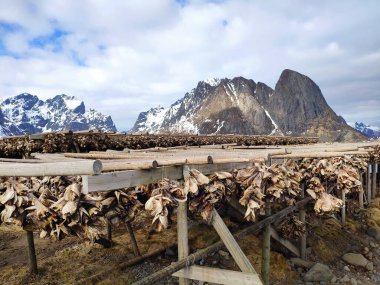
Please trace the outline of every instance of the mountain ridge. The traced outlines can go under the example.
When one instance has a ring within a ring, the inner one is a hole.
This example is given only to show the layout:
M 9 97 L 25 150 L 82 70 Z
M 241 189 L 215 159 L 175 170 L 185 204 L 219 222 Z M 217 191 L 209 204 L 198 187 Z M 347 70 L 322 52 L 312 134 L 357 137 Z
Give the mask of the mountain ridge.
M 54 131 L 71 130 L 75 131 L 91 129 L 99 129 L 103 131 L 116 131 L 116 128 L 112 120 L 111 116 L 107 116 L 91 108 L 87 110 L 83 101 L 77 99 L 76 97 L 63 94 L 55 96 L 44 101 L 38 98 L 38 96 L 27 93 L 22 93 L 12 97 L 0 99 L 0 135 L 7 136 L 29 134 Z
M 144 132 L 155 133 L 189 133 L 210 134 L 215 133 L 226 134 L 231 133 L 253 135 L 319 135 L 322 141 L 343 141 L 366 140 L 364 136 L 349 126 L 342 117 L 337 115 L 327 103 L 318 85 L 308 77 L 293 70 L 285 69 L 281 74 L 274 89 L 263 83 L 241 77 L 207 80 L 198 82 L 197 86 L 174 103 L 169 108 L 157 107 L 140 114 L 130 133 L 140 133 Z

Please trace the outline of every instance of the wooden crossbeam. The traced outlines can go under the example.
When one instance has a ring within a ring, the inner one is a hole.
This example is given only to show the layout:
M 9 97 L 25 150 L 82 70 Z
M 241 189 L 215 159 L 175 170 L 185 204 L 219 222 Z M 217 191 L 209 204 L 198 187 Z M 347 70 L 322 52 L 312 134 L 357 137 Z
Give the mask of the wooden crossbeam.
M 300 252 L 298 248 L 288 240 L 281 237 L 277 232 L 271 225 L 269 229 L 269 230 L 271 237 L 277 241 L 283 246 L 293 253 L 295 255 L 298 257 L 300 257 Z
M 222 284 L 229 285 L 258 285 L 262 283 L 257 274 L 220 269 L 193 265 L 189 267 L 182 269 L 174 273 L 173 276 L 202 281 L 210 283 Z
M 83 178 L 83 188 L 82 192 L 85 194 L 91 192 L 109 191 L 113 190 L 141 185 L 155 183 L 164 178 L 168 178 L 174 180 L 179 180 L 183 179 L 183 166 L 172 166 L 168 167 L 160 167 L 147 170 L 134 170 L 111 172 L 93 176 L 88 176 Z M 252 162 L 236 162 L 234 163 L 220 163 L 196 165 L 188 165 L 190 169 L 195 168 L 205 175 L 211 174 L 218 171 L 230 171 L 234 169 L 239 169 L 246 168 L 252 165 Z
M 243 272 L 248 272 L 257 274 L 255 270 L 250 262 L 243 252 L 238 244 L 229 230 L 216 210 L 214 208 L 213 213 L 212 224 L 215 229 L 236 263 Z

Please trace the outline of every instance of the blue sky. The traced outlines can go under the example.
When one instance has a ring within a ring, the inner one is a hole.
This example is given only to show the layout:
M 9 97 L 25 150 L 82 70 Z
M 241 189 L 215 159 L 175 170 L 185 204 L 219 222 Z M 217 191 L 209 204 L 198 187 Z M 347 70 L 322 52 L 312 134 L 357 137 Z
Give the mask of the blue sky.
M 139 113 L 157 105 L 167 106 L 195 87 L 198 81 L 211 77 L 226 78 L 241 76 L 266 83 L 273 88 L 282 70 L 286 68 L 293 69 L 310 77 L 319 85 L 327 101 L 334 110 L 348 121 L 360 121 L 380 127 L 380 1 L 305 1 L 301 0 L 275 1 L 236 0 L 232 1 L 169 0 L 133 1 L 122 0 L 106 1 L 85 0 L 81 1 L 69 0 L 63 1 L 1 0 L 0 8 L 0 98 L 28 92 L 45 99 L 64 92 L 85 101 L 86 105 L 111 115 L 120 130 L 127 130 L 132 126 Z

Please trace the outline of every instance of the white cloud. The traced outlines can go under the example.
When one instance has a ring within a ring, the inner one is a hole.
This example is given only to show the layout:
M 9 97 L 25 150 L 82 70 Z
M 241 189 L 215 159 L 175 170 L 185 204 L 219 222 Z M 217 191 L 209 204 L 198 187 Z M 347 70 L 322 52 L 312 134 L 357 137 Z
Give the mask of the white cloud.
M 273 87 L 283 69 L 291 68 L 309 76 L 319 85 L 327 100 L 338 113 L 351 121 L 366 119 L 366 123 L 380 125 L 378 92 L 380 88 L 379 51 L 380 37 L 377 27 L 380 16 L 380 5 L 378 1 L 349 1 L 341 2 L 325 1 L 307 2 L 299 0 L 281 1 L 252 1 L 240 0 L 211 3 L 204 1 L 191 1 L 183 7 L 174 1 L 166 0 L 148 1 L 107 1 L 73 0 L 61 1 L 3 0 L 0 5 L 0 91 L 2 97 L 15 95 L 24 92 L 30 92 L 45 98 L 62 93 L 74 95 L 85 101 L 88 106 L 110 114 L 121 131 L 131 127 L 138 114 L 157 104 L 168 105 L 196 86 L 197 81 L 210 77 L 226 77 L 243 76 L 264 82 Z M 51 36 L 55 31 L 65 32 L 50 41 L 32 45 L 34 40 Z

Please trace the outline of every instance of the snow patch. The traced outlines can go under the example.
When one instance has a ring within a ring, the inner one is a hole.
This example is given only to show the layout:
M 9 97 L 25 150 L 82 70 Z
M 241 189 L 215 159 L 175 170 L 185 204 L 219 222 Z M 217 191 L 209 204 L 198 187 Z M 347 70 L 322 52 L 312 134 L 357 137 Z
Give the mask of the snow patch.
M 221 79 L 215 78 L 209 78 L 204 81 L 204 82 L 214 87 L 219 85 L 221 81 Z
M 65 103 L 68 108 L 69 109 L 73 110 L 79 106 L 81 105 L 82 101 L 81 101 L 77 99 L 73 96 L 70 96 L 62 95 L 62 97 Z

